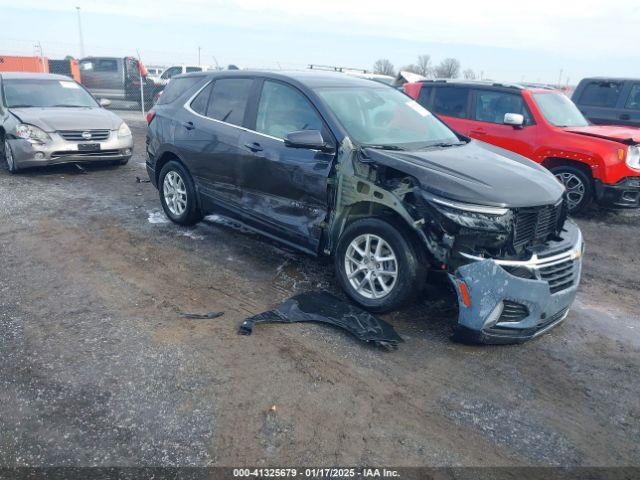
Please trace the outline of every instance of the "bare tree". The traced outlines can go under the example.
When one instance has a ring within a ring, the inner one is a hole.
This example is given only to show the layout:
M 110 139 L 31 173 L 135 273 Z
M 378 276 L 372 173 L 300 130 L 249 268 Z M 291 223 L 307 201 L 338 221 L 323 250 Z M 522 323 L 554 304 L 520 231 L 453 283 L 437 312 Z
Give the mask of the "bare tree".
M 476 80 L 477 76 L 474 70 L 470 69 L 466 69 L 463 71 L 463 75 L 464 79 L 471 80 Z
M 373 69 L 374 73 L 384 75 L 395 76 L 395 70 L 393 64 L 387 59 L 378 59 L 374 64 Z
M 459 75 L 461 66 L 459 61 L 454 58 L 447 58 L 442 60 L 435 69 L 435 76 L 438 78 L 457 78 Z
M 418 61 L 417 65 L 418 69 L 417 73 L 427 78 L 433 76 L 433 69 L 430 56 L 425 54 L 418 57 Z
M 415 64 L 410 64 L 400 68 L 400 71 L 405 71 L 414 73 L 422 75 L 421 71 L 419 66 Z

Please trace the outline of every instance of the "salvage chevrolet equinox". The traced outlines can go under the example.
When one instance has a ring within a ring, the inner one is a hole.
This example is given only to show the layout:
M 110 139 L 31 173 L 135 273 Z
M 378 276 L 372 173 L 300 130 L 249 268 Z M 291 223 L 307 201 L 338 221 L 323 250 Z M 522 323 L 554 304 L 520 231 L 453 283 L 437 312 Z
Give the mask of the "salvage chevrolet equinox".
M 537 336 L 563 320 L 576 294 L 581 271 L 582 237 L 577 225 L 567 219 L 566 190 L 544 167 L 514 153 L 456 134 L 419 104 L 391 87 L 340 74 L 312 72 L 279 73 L 233 72 L 181 75 L 174 78 L 148 117 L 147 170 L 152 183 L 158 188 L 162 206 L 169 219 L 181 225 L 193 225 L 210 212 L 220 212 L 265 235 L 313 255 L 333 255 L 339 283 L 351 299 L 369 311 L 380 312 L 394 309 L 416 297 L 431 269 L 446 271 L 459 299 L 458 337 L 480 342 L 513 343 Z

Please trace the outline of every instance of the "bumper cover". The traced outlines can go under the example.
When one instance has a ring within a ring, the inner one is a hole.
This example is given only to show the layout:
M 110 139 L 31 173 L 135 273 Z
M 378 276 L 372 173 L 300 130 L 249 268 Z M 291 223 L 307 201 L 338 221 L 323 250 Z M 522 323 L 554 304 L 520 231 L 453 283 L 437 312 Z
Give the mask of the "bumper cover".
M 626 177 L 617 183 L 613 184 L 605 184 L 598 180 L 594 181 L 595 191 L 595 195 L 597 203 L 605 207 L 622 208 L 636 208 L 640 207 L 640 177 Z
M 44 144 L 32 143 L 24 139 L 16 138 L 8 140 L 11 147 L 17 169 L 68 163 L 78 163 L 99 162 L 111 160 L 125 160 L 131 157 L 133 150 L 133 136 L 119 138 L 116 132 L 112 132 L 107 140 L 86 143 L 100 143 L 100 150 L 88 152 L 78 151 L 79 142 L 67 141 L 55 132 L 49 134 L 52 140 Z
M 582 265 L 582 236 L 577 226 L 568 220 L 563 240 L 555 243 L 548 251 L 534 253 L 528 261 L 512 261 L 489 259 L 480 259 L 460 267 L 449 277 L 457 292 L 459 307 L 458 322 L 453 339 L 467 343 L 504 344 L 519 343 L 537 337 L 564 320 L 575 297 L 579 284 Z M 553 286 L 560 274 L 563 282 L 559 289 Z

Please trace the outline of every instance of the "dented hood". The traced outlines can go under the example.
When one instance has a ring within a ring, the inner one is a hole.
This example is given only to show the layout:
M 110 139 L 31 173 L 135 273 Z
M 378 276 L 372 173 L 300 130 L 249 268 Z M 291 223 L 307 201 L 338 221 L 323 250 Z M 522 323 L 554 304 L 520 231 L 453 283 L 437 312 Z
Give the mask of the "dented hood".
M 102 129 L 117 130 L 122 122 L 120 118 L 113 113 L 103 108 L 44 108 L 33 107 L 29 108 L 13 108 L 9 111 L 22 122 L 36 126 L 47 132 L 51 132 L 59 130 L 71 130 Z
M 423 189 L 439 196 L 467 203 L 515 208 L 520 207 L 554 204 L 561 198 L 564 188 L 549 171 L 534 162 L 512 152 L 487 144 L 471 140 L 467 145 L 453 147 L 412 151 L 391 151 L 369 148 L 365 149 L 366 156 L 375 163 L 393 168 L 416 178 Z
M 563 129 L 568 132 L 583 135 L 614 141 L 626 144 L 636 144 L 640 143 L 640 129 L 631 127 L 604 125 L 588 125 L 590 126 L 578 127 L 567 127 Z

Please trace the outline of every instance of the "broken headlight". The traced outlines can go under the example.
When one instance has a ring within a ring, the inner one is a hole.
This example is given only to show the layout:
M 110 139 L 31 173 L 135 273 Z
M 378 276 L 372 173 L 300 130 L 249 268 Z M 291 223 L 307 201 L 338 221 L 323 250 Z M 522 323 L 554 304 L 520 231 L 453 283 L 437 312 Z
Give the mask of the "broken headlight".
M 16 127 L 16 136 L 23 139 L 27 140 L 32 143 L 45 143 L 51 140 L 50 136 L 44 131 L 38 127 L 28 124 L 18 124 Z
M 507 208 L 464 203 L 424 193 L 424 199 L 430 204 L 442 215 L 452 222 L 461 227 L 476 230 L 491 232 L 504 233 L 508 232 L 511 226 L 513 216 L 511 210 Z

